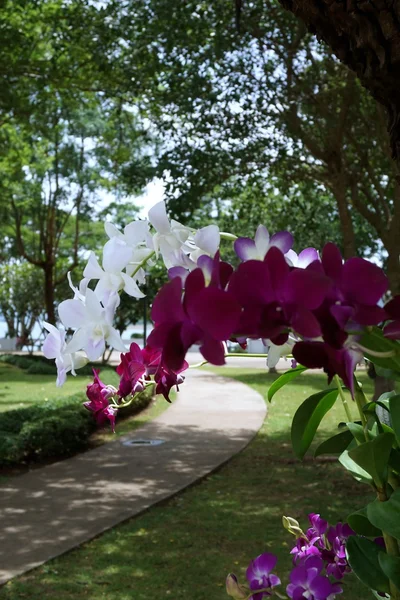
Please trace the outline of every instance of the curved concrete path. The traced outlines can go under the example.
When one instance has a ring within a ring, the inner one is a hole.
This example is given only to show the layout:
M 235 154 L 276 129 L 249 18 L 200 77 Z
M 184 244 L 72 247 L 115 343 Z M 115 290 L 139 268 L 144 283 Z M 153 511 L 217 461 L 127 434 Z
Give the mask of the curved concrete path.
M 262 425 L 266 410 L 262 397 L 249 387 L 229 379 L 194 369 L 188 375 L 176 402 L 160 416 L 134 432 L 86 453 L 11 479 L 0 486 L 0 584 L 67 551 L 174 494 L 209 473 L 245 447 Z M 127 445 L 130 439 L 163 439 L 162 445 L 138 446 Z

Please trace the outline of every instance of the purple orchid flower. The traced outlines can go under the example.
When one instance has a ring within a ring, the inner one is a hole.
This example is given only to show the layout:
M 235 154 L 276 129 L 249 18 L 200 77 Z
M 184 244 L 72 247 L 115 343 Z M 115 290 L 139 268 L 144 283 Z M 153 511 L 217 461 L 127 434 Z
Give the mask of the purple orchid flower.
M 140 380 L 143 378 L 148 379 L 155 374 L 161 361 L 161 351 L 150 348 L 147 346 L 142 350 L 137 343 L 131 343 L 129 353 L 121 354 L 120 358 L 121 362 L 116 369 L 121 378 L 118 393 L 123 398 L 132 393 L 136 393 L 143 390 L 143 385 Z
M 330 300 L 330 313 L 342 329 L 350 321 L 363 326 L 375 325 L 386 319 L 386 311 L 377 304 L 388 289 L 388 280 L 382 269 L 367 260 L 357 257 L 351 258 L 344 262 L 339 250 L 335 244 L 329 243 L 323 248 L 322 257 L 322 266 L 326 275 L 330 277 L 334 284 L 331 289 Z
M 234 249 L 237 255 L 242 261 L 253 260 L 258 260 L 263 261 L 267 253 L 271 247 L 279 248 L 284 255 L 292 248 L 293 242 L 293 237 L 289 232 L 283 231 L 276 233 L 271 238 L 268 231 L 263 225 L 259 225 L 256 231 L 254 240 L 246 237 L 238 238 L 234 244 Z
M 237 327 L 241 311 L 240 305 L 232 293 L 224 289 L 229 278 L 228 270 L 216 269 L 215 278 L 207 287 L 202 269 L 198 268 L 189 274 L 186 280 L 184 297 L 182 302 L 181 278 L 177 277 L 163 286 L 154 300 L 152 311 L 152 318 L 156 325 L 149 337 L 148 344 L 151 348 L 162 349 L 163 362 L 167 368 L 177 372 L 183 367 L 185 355 L 190 346 L 196 343 L 200 343 L 200 350 L 206 360 L 217 365 L 225 364 L 224 358 L 225 350 L 222 342 L 230 338 Z
M 323 562 L 319 557 L 311 556 L 300 566 L 296 566 L 292 571 L 290 575 L 290 583 L 286 589 L 288 596 L 293 600 L 333 600 L 337 594 L 342 593 L 342 588 L 337 584 L 332 584 L 326 576 L 320 575 L 323 568 Z
M 110 387 L 105 385 L 100 379 L 98 372 L 93 369 L 94 375 L 94 382 L 88 385 L 87 388 L 86 394 L 90 401 L 84 403 L 85 408 L 93 413 L 95 419 L 98 425 L 102 426 L 109 420 L 113 433 L 115 430 L 115 424 L 117 409 L 109 404 L 109 397 L 115 390 L 110 390 Z
M 397 295 L 385 305 L 384 309 L 388 316 L 391 321 L 390 323 L 386 325 L 383 331 L 386 337 L 392 339 L 400 339 L 400 295 Z
M 264 588 L 273 588 L 281 583 L 279 577 L 270 572 L 275 568 L 277 561 L 277 557 L 270 553 L 263 553 L 253 560 L 251 562 L 247 569 L 246 574 L 250 589 L 254 592 L 252 596 L 252 600 L 260 600 L 265 596 L 269 596 L 272 595 L 268 591 L 256 592 Z
M 318 272 L 310 267 L 303 269 L 290 268 L 287 263 L 283 254 L 277 247 L 271 247 L 263 261 L 250 260 L 240 264 L 236 272 L 231 276 L 228 289 L 233 293 L 243 307 L 238 334 L 245 334 L 249 337 L 270 339 L 274 344 L 281 345 L 287 341 L 289 328 L 301 336 L 312 339 L 321 335 L 321 327 L 313 312 L 322 304 L 331 286 L 331 280 L 322 272 Z
M 169 368 L 162 363 L 161 362 L 155 374 L 154 379 L 156 383 L 156 394 L 162 394 L 167 401 L 170 402 L 169 394 L 172 387 L 176 387 L 179 392 L 179 385 L 184 382 L 184 377 L 180 374 L 189 367 L 188 363 L 185 360 L 181 368 L 177 370 L 173 370 Z

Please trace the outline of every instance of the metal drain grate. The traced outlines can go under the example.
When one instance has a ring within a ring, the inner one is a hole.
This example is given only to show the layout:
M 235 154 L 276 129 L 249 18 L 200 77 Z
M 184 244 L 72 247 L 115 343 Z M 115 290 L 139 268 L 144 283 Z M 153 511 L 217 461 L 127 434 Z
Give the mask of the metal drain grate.
M 127 440 L 121 443 L 125 446 L 157 446 L 162 444 L 165 443 L 165 440 L 159 439 L 130 439 L 132 440 Z

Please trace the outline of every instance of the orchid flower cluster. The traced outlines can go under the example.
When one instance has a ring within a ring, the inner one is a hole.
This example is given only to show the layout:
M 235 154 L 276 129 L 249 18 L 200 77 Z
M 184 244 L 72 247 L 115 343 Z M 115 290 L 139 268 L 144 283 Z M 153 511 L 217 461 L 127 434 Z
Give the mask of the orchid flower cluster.
M 295 600 L 332 600 L 344 591 L 339 582 L 351 569 L 346 557 L 346 545 L 347 539 L 356 533 L 346 524 L 338 523 L 334 526 L 330 526 L 319 514 L 310 513 L 309 517 L 310 525 L 306 533 L 302 531 L 297 521 L 289 517 L 283 517 L 283 524 L 288 531 L 296 536 L 296 543 L 291 552 L 293 556 L 293 568 L 290 574 L 285 596 L 275 588 L 281 584 L 279 577 L 271 572 L 277 564 L 277 557 L 270 553 L 265 553 L 252 560 L 246 571 L 247 584 L 240 584 L 235 574 L 228 574 L 226 581 L 226 589 L 228 594 L 236 600 L 261 600 L 266 597 L 273 596 Z
M 400 295 L 383 302 L 389 286 L 383 269 L 361 258 L 343 259 L 337 246 L 327 242 L 320 255 L 315 248 L 306 248 L 297 255 L 293 249 L 294 240 L 289 232 L 280 232 L 271 236 L 263 225 L 259 226 L 253 239 L 222 232 L 214 224 L 195 231 L 167 217 L 165 204 L 161 201 L 149 211 L 148 219 L 129 223 L 122 232 L 109 222 L 104 226 L 109 239 L 104 246 L 102 263 L 91 253 L 78 288 L 69 280 L 74 297 L 60 303 L 58 310 L 62 328 L 45 323 L 48 334 L 43 347 L 45 357 L 55 359 L 58 373 L 57 384 L 62 386 L 67 374 L 102 356 L 107 344 L 121 353 L 117 370 L 120 380 L 117 389 L 102 382 L 97 371 L 87 390 L 86 408 L 91 411 L 99 424 L 110 422 L 113 429 L 117 412 L 129 404 L 150 384 L 168 400 L 171 389 L 182 384 L 187 367 L 186 354 L 191 346 L 198 345 L 205 361 L 219 366 L 225 363 L 227 341 L 233 341 L 245 347 L 249 339 L 261 339 L 268 348 L 267 366 L 274 366 L 281 355 L 292 354 L 292 368 L 272 384 L 268 391 L 269 400 L 288 382 L 308 368 L 322 368 L 328 376 L 329 384 L 334 377 L 337 389 L 329 388 L 306 399 L 294 414 L 292 425 L 292 443 L 295 454 L 302 459 L 310 447 L 322 419 L 340 396 L 347 418 L 338 434 L 318 445 L 315 455 L 336 454 L 341 464 L 357 481 L 369 485 L 377 499 L 347 518 L 351 527 L 341 524 L 331 527 L 317 515 L 310 515 L 311 527 L 304 534 L 293 519 L 284 521 L 297 539 L 292 552 L 295 564 L 285 593 L 293 600 L 333 600 L 342 590 L 338 583 L 351 568 L 360 580 L 377 596 L 400 600 L 400 396 L 393 391 L 369 403 L 355 376 L 356 365 L 366 357 L 388 377 L 400 379 Z M 151 314 L 154 326 L 143 349 L 133 342 L 127 350 L 113 323 L 120 301 L 120 293 L 125 292 L 135 300 L 143 296 L 140 286 L 146 281 L 145 267 L 162 256 L 170 280 L 159 291 L 154 300 Z M 233 575 L 227 578 L 228 593 L 235 598 L 258 600 L 272 594 L 282 597 L 275 589 L 281 581 L 271 573 L 277 561 L 272 554 L 264 554 L 253 560 L 247 571 L 248 587 L 241 585 Z M 224 238 L 232 241 L 237 258 L 235 267 L 220 258 L 220 241 Z M 345 396 L 346 387 L 355 401 L 359 420 L 354 421 Z M 67 340 L 69 329 L 74 331 L 71 339 Z M 374 539 L 384 538 L 380 547 Z

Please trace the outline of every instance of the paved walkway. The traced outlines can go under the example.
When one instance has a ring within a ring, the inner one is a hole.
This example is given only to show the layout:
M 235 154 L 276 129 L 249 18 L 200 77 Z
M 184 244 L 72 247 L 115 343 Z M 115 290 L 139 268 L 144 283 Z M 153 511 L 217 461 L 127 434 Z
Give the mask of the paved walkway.
M 219 466 L 245 447 L 259 429 L 265 417 L 265 404 L 260 395 L 250 388 L 238 382 L 193 369 L 189 373 L 176 402 L 160 416 L 129 435 L 73 458 L 10 479 L 0 486 L 0 584 L 67 551 L 183 489 Z M 165 443 L 149 446 L 133 446 L 126 443 L 133 439 L 160 439 Z

